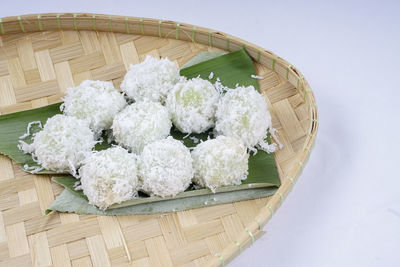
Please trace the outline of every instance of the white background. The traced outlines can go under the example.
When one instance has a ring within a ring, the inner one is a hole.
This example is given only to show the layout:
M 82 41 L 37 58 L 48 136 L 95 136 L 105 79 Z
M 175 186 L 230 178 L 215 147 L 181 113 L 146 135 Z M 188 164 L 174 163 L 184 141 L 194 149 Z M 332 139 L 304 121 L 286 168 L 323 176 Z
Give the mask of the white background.
M 267 234 L 233 261 L 230 266 L 386 266 L 400 266 L 400 193 L 399 120 L 400 36 L 400 2 L 392 1 L 331 1 L 310 2 L 304 1 L 152 1 L 148 0 L 134 1 L 86 1 L 80 0 L 56 1 L 52 0 L 22 1 L 2 1 L 0 17 L 32 13 L 55 12 L 76 12 L 99 13 L 168 19 L 207 27 L 234 35 L 270 50 L 287 60 L 302 71 L 314 90 L 319 110 L 320 124 L 316 145 L 300 179 L 287 199 L 266 227 Z

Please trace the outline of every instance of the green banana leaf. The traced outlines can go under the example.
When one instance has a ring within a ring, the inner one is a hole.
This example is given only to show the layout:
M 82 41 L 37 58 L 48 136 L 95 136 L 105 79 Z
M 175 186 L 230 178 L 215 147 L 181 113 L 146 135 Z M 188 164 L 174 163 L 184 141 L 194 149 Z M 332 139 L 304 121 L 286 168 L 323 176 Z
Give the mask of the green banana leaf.
M 16 147 L 19 143 L 19 137 L 25 134 L 29 122 L 36 121 L 40 121 L 43 126 L 47 119 L 57 114 L 61 113 L 59 108 L 60 104 L 53 104 L 45 107 L 19 112 L 3 115 L 0 116 L 0 153 L 9 157 L 18 163 L 20 163 L 25 172 L 24 165 L 35 167 L 39 165 L 34 162 L 30 154 L 25 154 Z M 40 171 L 40 173 L 45 174 L 53 174 L 56 172 L 45 170 Z M 39 131 L 38 126 L 32 127 L 31 132 Z M 24 139 L 25 142 L 30 143 L 29 138 Z
M 74 213 L 81 214 L 108 215 L 121 215 L 144 214 L 149 214 L 173 212 L 202 207 L 235 202 L 238 201 L 261 198 L 272 195 L 276 192 L 277 188 L 273 187 L 269 187 L 267 188 L 258 188 L 243 190 L 204 195 L 182 199 L 171 199 L 163 201 L 146 203 L 130 206 L 105 210 L 101 210 L 92 205 L 88 204 L 87 200 L 68 190 L 64 190 L 49 207 L 46 211 L 46 215 L 53 211 Z
M 237 85 L 248 86 L 253 85 L 258 91 L 259 87 L 257 79 L 251 78 L 251 75 L 256 75 L 256 74 L 252 60 L 244 49 L 239 50 L 220 56 L 181 69 L 180 74 L 188 78 L 193 78 L 199 76 L 204 79 L 210 80 L 212 82 L 216 82 L 218 77 L 223 85 L 233 89 Z M 212 79 L 209 79 L 210 72 L 214 73 Z
M 164 199 L 157 197 L 142 197 L 111 206 L 109 210 L 118 210 L 122 212 L 127 209 L 126 214 L 135 214 L 139 212 L 149 212 L 154 211 L 161 212 L 205 206 L 203 199 L 213 199 L 223 193 L 223 197 L 218 201 L 208 202 L 217 204 L 241 200 L 266 196 L 273 194 L 280 185 L 280 181 L 273 155 L 259 150 L 256 155 L 251 155 L 249 159 L 249 175 L 242 185 L 225 187 L 215 194 L 207 189 L 200 189 L 196 190 L 192 188 L 180 194 L 175 198 Z M 205 79 L 209 78 L 210 72 L 214 72 L 214 76 L 210 81 L 215 82 L 218 76 L 223 85 L 233 87 L 237 84 L 246 86 L 251 85 L 258 89 L 257 80 L 250 77 L 255 72 L 253 63 L 245 50 L 243 49 L 231 53 L 222 55 L 218 53 L 203 53 L 188 62 L 181 70 L 181 75 L 191 78 L 199 76 Z M 28 123 L 32 121 L 41 121 L 43 125 L 48 118 L 60 112 L 60 103 L 41 108 L 0 116 L 0 153 L 8 156 L 22 165 L 36 166 L 30 156 L 22 153 L 17 147 L 18 137 L 24 134 Z M 52 179 L 66 188 L 48 210 L 64 211 L 67 207 L 62 208 L 59 204 L 65 202 L 67 196 L 71 196 L 66 191 L 72 192 L 76 199 L 89 205 L 92 209 L 83 209 L 88 213 L 99 214 L 100 210 L 94 212 L 93 207 L 87 203 L 87 199 L 81 191 L 75 191 L 73 186 L 77 180 L 71 176 Z M 170 134 L 175 138 L 183 141 L 186 146 L 193 147 L 197 144 L 189 137 L 193 136 L 200 140 L 207 140 L 209 133 L 195 134 L 188 136 L 173 128 Z M 104 142 L 95 146 L 95 150 L 104 150 L 112 145 Z M 185 204 L 179 204 L 179 198 L 185 198 Z M 136 209 L 130 210 L 131 206 L 141 206 Z M 55 173 L 44 170 L 39 173 Z M 161 204 L 169 202 L 171 209 L 165 204 Z M 78 213 L 78 210 L 70 210 Z M 253 191 L 258 193 L 251 194 Z M 58 201 L 61 196 L 62 200 Z

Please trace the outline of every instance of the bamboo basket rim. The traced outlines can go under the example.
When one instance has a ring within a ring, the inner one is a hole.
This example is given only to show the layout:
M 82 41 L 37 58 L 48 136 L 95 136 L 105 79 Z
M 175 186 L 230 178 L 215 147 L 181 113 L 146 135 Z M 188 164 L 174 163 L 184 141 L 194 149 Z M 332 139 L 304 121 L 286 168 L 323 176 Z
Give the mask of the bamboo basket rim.
M 316 101 L 310 85 L 298 69 L 282 58 L 270 51 L 241 39 L 223 32 L 193 25 L 169 20 L 159 20 L 151 18 L 85 13 L 44 13 L 40 14 L 31 14 L 16 16 L 12 16 L 0 18 L 0 35 L 46 31 L 70 30 L 107 31 L 118 33 L 124 33 L 189 41 L 223 49 L 231 52 L 244 47 L 253 60 L 274 71 L 289 82 L 302 93 L 309 109 L 310 122 L 303 148 L 297 160 L 297 164 L 294 164 L 286 177 L 281 177 L 283 181 L 278 191 L 272 196 L 267 205 L 262 208 L 252 222 L 245 226 L 244 230 L 237 239 L 208 261 L 207 266 L 223 266 L 237 255 L 245 248 L 249 247 L 261 233 L 262 227 L 270 220 L 292 189 L 309 157 L 315 142 L 318 125 L 318 117 Z M 150 33 L 147 28 L 156 28 Z

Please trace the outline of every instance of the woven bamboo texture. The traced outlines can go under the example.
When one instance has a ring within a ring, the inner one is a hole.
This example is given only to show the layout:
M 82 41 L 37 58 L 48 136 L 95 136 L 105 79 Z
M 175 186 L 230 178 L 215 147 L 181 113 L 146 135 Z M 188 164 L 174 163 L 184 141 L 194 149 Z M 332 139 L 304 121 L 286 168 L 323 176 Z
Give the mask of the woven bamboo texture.
M 171 58 L 180 66 L 201 51 L 233 51 L 244 46 L 253 59 L 257 72 L 263 79 L 259 80 L 261 90 L 271 111 L 273 125 L 278 131 L 277 135 L 285 147 L 275 153 L 282 185 L 277 193 L 272 197 L 165 214 L 112 217 L 54 213 L 45 216 L 44 211 L 62 190 L 60 186 L 50 181 L 50 176 L 30 175 L 20 170 L 19 166 L 0 154 L 0 266 L 222 266 L 251 244 L 263 233 L 262 228 L 274 214 L 292 188 L 311 151 L 317 129 L 317 113 L 314 96 L 308 84 L 298 70 L 281 58 L 266 50 L 226 34 L 195 26 L 168 21 L 92 14 L 43 14 L 3 18 L 0 23 L 0 113 L 4 114 L 43 106 L 60 101 L 66 89 L 88 79 L 112 81 L 118 89 L 129 64 L 141 62 L 146 55 Z

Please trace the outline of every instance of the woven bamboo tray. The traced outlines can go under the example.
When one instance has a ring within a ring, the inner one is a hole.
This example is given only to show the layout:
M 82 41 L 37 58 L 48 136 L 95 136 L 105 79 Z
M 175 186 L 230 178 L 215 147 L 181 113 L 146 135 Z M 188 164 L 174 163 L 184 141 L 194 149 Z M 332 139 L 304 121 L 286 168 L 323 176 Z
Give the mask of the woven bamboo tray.
M 317 111 L 314 97 L 309 85 L 298 70 L 283 59 L 260 47 L 220 32 L 187 24 L 143 18 L 87 14 L 44 14 L 2 18 L 0 24 L 0 113 L 4 114 L 39 107 L 58 102 L 68 87 L 75 86 L 85 79 L 110 80 L 118 88 L 130 63 L 139 63 L 147 55 L 167 57 L 181 65 L 201 51 L 234 51 L 244 46 L 253 59 L 258 75 L 264 77 L 259 83 L 271 112 L 273 125 L 278 131 L 278 137 L 285 147 L 275 153 L 282 185 L 276 194 L 271 197 L 173 213 L 114 217 L 53 213 L 45 217 L 44 212 L 63 188 L 50 181 L 50 176 L 30 175 L 20 170 L 19 166 L 0 154 L 0 266 L 213 266 L 224 265 L 263 234 L 262 228 L 274 214 L 292 188 L 310 154 L 317 130 Z

